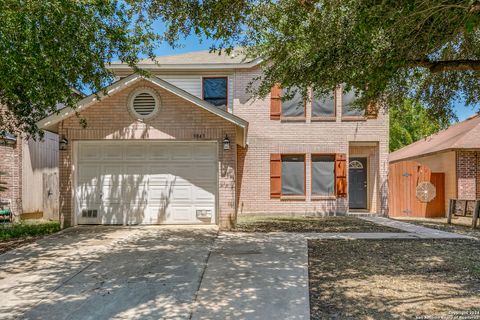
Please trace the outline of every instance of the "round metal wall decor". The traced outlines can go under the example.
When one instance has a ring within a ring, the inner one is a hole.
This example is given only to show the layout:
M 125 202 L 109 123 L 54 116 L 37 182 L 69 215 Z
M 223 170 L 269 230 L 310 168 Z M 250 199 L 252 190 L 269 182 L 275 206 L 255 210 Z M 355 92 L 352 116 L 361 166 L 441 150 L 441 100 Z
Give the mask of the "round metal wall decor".
M 416 198 L 422 202 L 429 202 L 433 200 L 436 196 L 436 188 L 432 183 L 427 181 L 428 182 L 422 182 L 417 185 L 416 190 Z

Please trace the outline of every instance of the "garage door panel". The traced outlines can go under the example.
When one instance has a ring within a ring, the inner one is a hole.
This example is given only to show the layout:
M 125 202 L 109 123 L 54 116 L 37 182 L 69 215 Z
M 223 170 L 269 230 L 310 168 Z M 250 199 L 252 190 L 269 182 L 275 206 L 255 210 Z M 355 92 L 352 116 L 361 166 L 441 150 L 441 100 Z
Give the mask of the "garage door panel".
M 126 148 L 125 153 L 125 158 L 127 161 L 134 160 L 148 160 L 147 145 L 143 144 L 138 144 L 140 145 L 131 145 Z
M 210 145 L 198 145 L 193 148 L 193 160 L 206 161 L 214 161 L 216 158 L 216 152 L 212 152 L 212 149 Z
M 213 185 L 210 189 L 211 190 L 200 188 L 195 188 L 193 194 L 193 202 L 208 202 L 214 204 L 215 200 L 214 189 Z
M 188 145 L 179 145 L 175 146 L 172 146 L 170 150 L 172 155 L 171 159 L 180 161 L 182 160 L 187 161 L 191 161 L 192 159 L 192 147 Z
M 124 147 L 120 144 L 116 144 L 114 145 L 106 145 L 102 148 L 103 152 L 103 160 L 123 160 L 124 158 Z
M 163 161 L 161 160 L 166 161 L 171 160 L 171 155 L 168 151 L 168 148 L 164 145 L 166 144 L 156 144 L 154 145 L 150 145 L 148 151 L 148 159 L 150 160 Z
M 168 218 L 175 222 L 183 223 L 187 223 L 195 220 L 194 215 L 194 208 L 190 206 L 173 206 L 168 208 Z
M 102 165 L 102 172 L 101 179 L 103 184 L 106 185 L 114 185 L 118 186 L 121 185 L 123 177 L 123 173 L 125 172 L 125 168 L 124 165 L 118 164 L 110 164 L 106 165 Z
M 81 161 L 100 160 L 102 155 L 101 149 L 99 145 L 81 144 L 79 147 L 79 160 Z
M 99 211 L 98 219 L 78 219 L 79 223 L 129 224 L 188 223 L 207 223 L 215 221 L 215 214 L 217 186 L 216 161 L 217 154 L 216 144 L 208 143 L 183 143 L 167 142 L 137 143 L 100 142 L 85 149 L 81 142 L 78 151 L 85 150 L 86 155 L 80 154 L 77 159 L 79 159 L 77 184 L 78 212 L 81 208 L 96 207 Z M 212 218 L 197 219 L 198 208 L 212 213 Z M 101 153 L 101 158 L 95 152 Z

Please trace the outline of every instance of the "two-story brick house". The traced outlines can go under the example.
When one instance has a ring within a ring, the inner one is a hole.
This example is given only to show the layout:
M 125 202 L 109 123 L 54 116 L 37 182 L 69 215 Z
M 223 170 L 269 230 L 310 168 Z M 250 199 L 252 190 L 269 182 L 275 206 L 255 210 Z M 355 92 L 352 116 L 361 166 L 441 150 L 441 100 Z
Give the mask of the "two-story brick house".
M 138 65 L 151 73 L 149 77 L 133 74 L 129 66 L 119 63 L 110 66 L 118 80 L 107 88 L 108 95 L 92 95 L 79 102 L 77 110 L 88 125 L 83 127 L 72 109 L 64 109 L 58 114 L 45 119 L 39 125 L 44 129 L 58 133 L 65 143 L 60 155 L 61 214 L 65 224 L 181 224 L 214 223 L 226 228 L 234 224 L 238 214 L 344 214 L 355 210 L 380 214 L 386 213 L 387 198 L 388 115 L 381 112 L 365 115 L 349 105 L 354 96 L 339 87 L 330 98 L 321 100 L 312 95 L 307 99 L 297 96 L 289 100 L 281 99 L 282 90 L 276 86 L 266 99 L 253 99 L 246 91 L 247 86 L 261 71 L 260 60 L 247 60 L 236 50 L 231 56 L 198 52 L 158 58 L 158 65 L 147 59 Z

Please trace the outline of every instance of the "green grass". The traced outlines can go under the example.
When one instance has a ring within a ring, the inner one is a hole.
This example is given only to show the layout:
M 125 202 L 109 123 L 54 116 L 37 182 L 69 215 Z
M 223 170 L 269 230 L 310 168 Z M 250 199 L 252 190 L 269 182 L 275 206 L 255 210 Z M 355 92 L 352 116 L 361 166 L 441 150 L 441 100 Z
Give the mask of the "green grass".
M 25 238 L 46 235 L 51 234 L 57 232 L 61 230 L 60 223 L 55 221 L 51 222 L 27 223 L 24 222 L 20 223 L 6 224 L 0 225 L 0 241 L 8 240 L 12 239 Z

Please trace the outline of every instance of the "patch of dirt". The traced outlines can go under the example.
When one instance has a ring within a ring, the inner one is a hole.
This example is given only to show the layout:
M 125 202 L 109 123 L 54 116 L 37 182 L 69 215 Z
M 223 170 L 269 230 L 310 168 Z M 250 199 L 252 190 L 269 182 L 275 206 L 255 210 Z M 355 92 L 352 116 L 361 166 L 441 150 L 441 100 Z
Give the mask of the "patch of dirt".
M 13 249 L 27 245 L 34 242 L 39 239 L 43 238 L 43 236 L 38 236 L 40 237 L 17 238 L 16 239 L 4 240 L 0 241 L 0 254 L 4 253 Z
M 468 319 L 480 319 L 480 307 L 478 303 L 480 294 L 480 242 L 476 240 L 310 240 L 309 245 L 309 275 L 311 319 L 441 319 L 458 319 L 453 313 L 464 312 L 477 317 Z
M 380 225 L 354 217 L 303 217 L 263 216 L 247 217 L 239 217 L 235 231 L 240 232 L 317 232 L 321 233 L 342 232 L 356 232 L 360 233 L 379 232 L 405 232 L 401 230 Z

